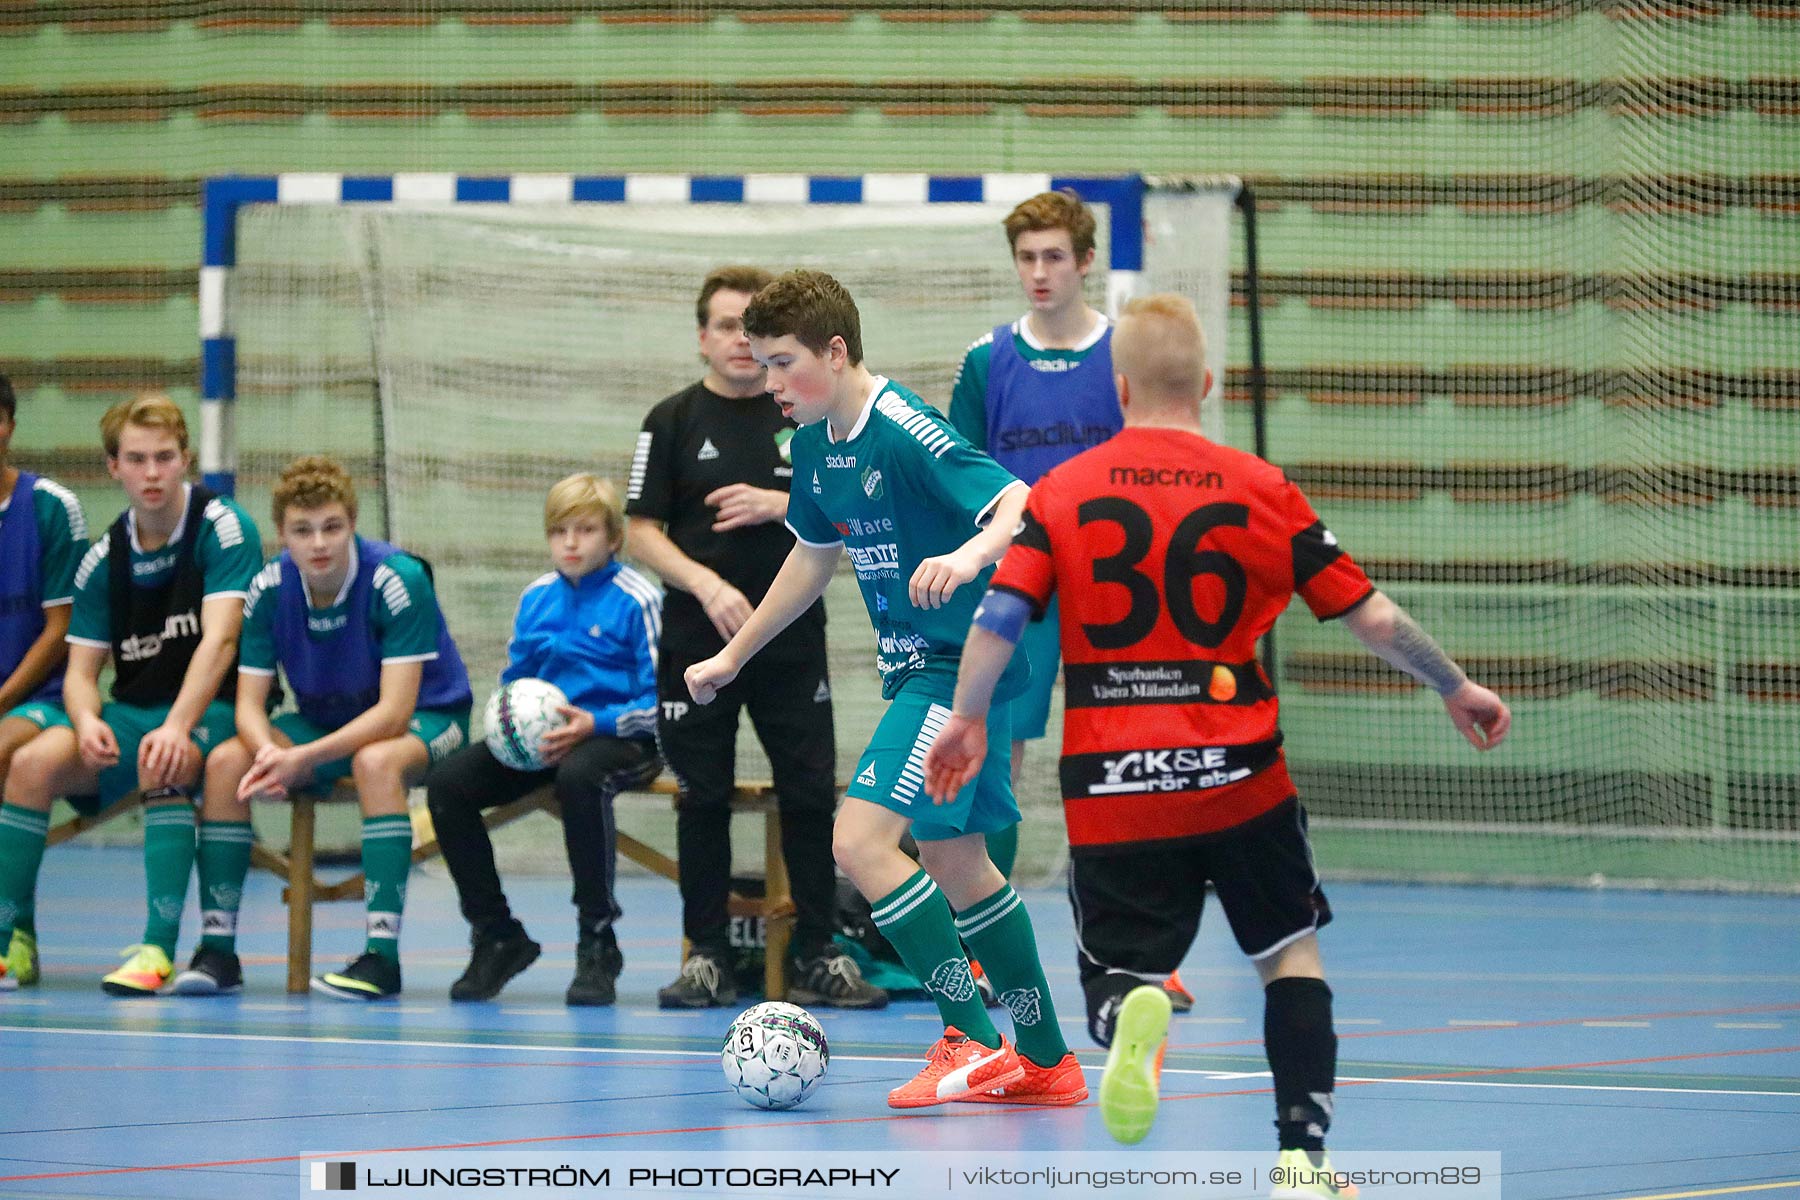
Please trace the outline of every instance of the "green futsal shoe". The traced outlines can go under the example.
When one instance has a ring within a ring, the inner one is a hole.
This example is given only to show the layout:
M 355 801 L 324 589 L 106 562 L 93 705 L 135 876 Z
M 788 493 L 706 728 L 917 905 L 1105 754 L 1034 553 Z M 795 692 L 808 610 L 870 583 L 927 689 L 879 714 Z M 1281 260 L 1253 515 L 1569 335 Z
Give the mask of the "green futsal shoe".
M 40 975 L 38 949 L 34 934 L 16 928 L 12 933 L 4 965 L 4 977 L 13 981 L 16 986 L 31 986 L 38 983 Z
M 1099 1093 L 1099 1104 L 1104 1125 L 1117 1141 L 1134 1145 L 1149 1133 L 1158 1111 L 1160 1075 L 1172 1008 L 1170 998 L 1160 986 L 1140 986 L 1128 993 L 1119 1011 Z
M 1300 1148 L 1280 1151 L 1277 1165 L 1271 1172 L 1270 1200 L 1356 1200 L 1360 1193 L 1357 1187 L 1333 1169 L 1329 1160 L 1323 1153 L 1316 1158 Z

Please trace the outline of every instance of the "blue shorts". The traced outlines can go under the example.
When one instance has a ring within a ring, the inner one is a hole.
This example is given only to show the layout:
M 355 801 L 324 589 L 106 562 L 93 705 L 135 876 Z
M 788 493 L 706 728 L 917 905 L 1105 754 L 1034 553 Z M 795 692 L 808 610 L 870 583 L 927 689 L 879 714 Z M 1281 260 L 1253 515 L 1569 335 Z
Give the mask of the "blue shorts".
M 846 796 L 863 799 L 912 819 L 911 835 L 918 841 L 946 840 L 970 833 L 995 833 L 1018 823 L 1021 817 L 1010 783 L 1011 720 L 1008 703 L 993 706 L 987 720 L 989 750 L 979 775 L 949 804 L 935 805 L 924 789 L 924 761 L 934 739 L 949 716 L 954 682 L 919 672 L 906 679 L 890 703 L 861 758 Z
M 408 733 L 425 744 L 428 752 L 428 764 L 435 764 L 468 743 L 470 708 L 464 707 L 455 709 L 417 709 L 408 723 Z M 317 725 L 296 712 L 287 712 L 273 718 L 271 724 L 297 746 L 316 741 L 334 731 Z M 314 767 L 311 788 L 328 788 L 351 774 L 353 758 L 346 756 Z
M 1042 620 L 1027 622 L 1014 655 L 1024 655 L 1030 665 L 1031 678 L 1025 691 L 1011 701 L 1012 715 L 1012 741 L 1040 740 L 1046 735 L 1053 691 L 1059 676 L 1060 660 L 1060 632 L 1058 600 L 1053 596 Z

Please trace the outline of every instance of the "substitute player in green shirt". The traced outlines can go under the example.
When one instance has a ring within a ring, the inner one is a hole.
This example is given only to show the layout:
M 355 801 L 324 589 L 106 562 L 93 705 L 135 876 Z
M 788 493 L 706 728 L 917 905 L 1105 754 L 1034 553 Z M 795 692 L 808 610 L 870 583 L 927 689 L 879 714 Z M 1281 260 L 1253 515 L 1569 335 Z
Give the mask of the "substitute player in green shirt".
M 257 526 L 235 502 L 185 480 L 192 463 L 185 421 L 177 405 L 151 393 L 113 406 L 100 421 L 108 470 L 126 492 L 130 505 L 84 556 L 76 572 L 63 705 L 66 715 L 16 753 L 6 784 L 7 841 L 0 845 L 0 912 L 15 911 L 35 887 L 52 799 L 97 797 L 102 808 L 137 788 L 145 805 L 144 855 L 148 911 L 143 941 L 102 985 L 118 996 L 154 995 L 168 979 L 195 854 L 195 820 L 192 797 L 205 753 L 232 736 L 231 679 L 246 592 L 263 559 Z M 111 701 L 102 702 L 98 678 L 109 657 L 115 669 Z M 0 937 L 10 936 L 11 918 L 5 918 Z
M 886 712 L 860 760 L 833 829 L 835 859 L 871 904 L 876 923 L 936 1001 L 947 1028 L 918 1077 L 889 1093 L 889 1106 L 909 1109 L 960 1100 L 1073 1105 L 1088 1095 L 1081 1069 L 1061 1036 L 1027 910 L 987 856 L 983 835 L 1019 821 L 1003 748 L 957 796 L 936 805 L 923 793 L 923 759 L 949 713 L 962 643 L 987 578 L 1021 517 L 1028 489 L 964 439 L 916 394 L 870 372 L 863 362 L 858 308 L 832 276 L 804 269 L 782 276 L 756 294 L 742 319 L 776 405 L 802 427 L 791 442 L 794 471 L 787 522 L 798 540 L 762 602 L 719 654 L 689 668 L 685 678 L 696 703 L 707 704 L 759 650 L 822 595 L 841 555 L 848 552 L 875 632 Z M 1012 1016 L 1017 1049 L 997 1032 L 980 998 L 958 935 L 980 959 Z M 1000 688 L 1003 697 L 1018 693 L 1028 670 L 1022 661 Z M 920 849 L 920 866 L 898 848 L 909 828 Z

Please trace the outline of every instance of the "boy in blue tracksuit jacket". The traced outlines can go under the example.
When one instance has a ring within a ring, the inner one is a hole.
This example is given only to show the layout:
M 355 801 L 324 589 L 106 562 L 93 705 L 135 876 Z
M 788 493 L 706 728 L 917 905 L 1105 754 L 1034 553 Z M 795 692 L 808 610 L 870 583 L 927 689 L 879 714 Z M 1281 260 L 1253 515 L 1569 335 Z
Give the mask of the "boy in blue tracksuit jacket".
M 582 472 L 555 484 L 545 502 L 545 529 L 555 569 L 530 583 L 521 597 L 501 683 L 534 677 L 555 684 L 570 700 L 561 710 L 569 722 L 545 737 L 546 769 L 520 772 L 501 764 L 483 742 L 476 742 L 434 768 L 428 781 L 428 801 L 442 853 L 457 886 L 463 914 L 471 926 L 472 960 L 449 992 L 453 1000 L 489 1000 L 542 951 L 511 913 L 501 887 L 482 811 L 518 799 L 543 784 L 552 783 L 561 812 L 579 922 L 576 972 L 565 998 L 569 1005 L 613 1004 L 623 959 L 612 927 L 621 913 L 614 895 L 616 841 L 612 798 L 620 791 L 649 783 L 662 769 L 656 750 L 656 656 L 661 624 L 661 591 L 646 576 L 614 560 L 624 541 L 623 504 L 611 482 Z

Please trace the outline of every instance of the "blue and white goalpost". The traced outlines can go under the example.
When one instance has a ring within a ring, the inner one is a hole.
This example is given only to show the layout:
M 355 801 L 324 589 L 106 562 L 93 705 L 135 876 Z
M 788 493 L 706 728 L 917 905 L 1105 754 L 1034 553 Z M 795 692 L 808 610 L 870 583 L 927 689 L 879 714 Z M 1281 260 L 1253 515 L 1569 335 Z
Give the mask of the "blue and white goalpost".
M 885 235 L 920 238 L 914 258 L 927 265 L 920 283 L 928 291 L 947 274 L 970 286 L 970 255 L 946 243 L 934 256 L 930 240 L 950 226 L 981 232 L 975 254 L 1000 286 L 974 287 L 986 309 L 968 325 L 965 340 L 1023 309 L 1010 282 L 998 220 L 1014 203 L 1042 190 L 1071 187 L 1101 216 L 1104 303 L 1110 311 L 1139 289 L 1175 288 L 1193 296 L 1209 328 L 1215 380 L 1224 379 L 1230 212 L 1242 189 L 1228 176 L 1147 182 L 1142 176 L 1062 176 L 1022 173 L 951 176 L 884 174 L 857 176 L 556 175 L 468 176 L 433 173 L 374 175 L 299 173 L 272 176 L 226 176 L 205 181 L 202 194 L 204 239 L 199 303 L 202 346 L 200 461 L 208 485 L 230 493 L 237 485 L 240 328 L 255 336 L 280 315 L 256 307 L 269 301 L 266 289 L 246 294 L 232 285 L 244 245 L 255 259 L 258 214 L 264 207 L 338 211 L 345 238 L 355 239 L 352 211 L 428 217 L 460 210 L 559 221 L 603 210 L 689 215 L 697 243 L 729 260 L 744 258 L 781 269 L 785 246 L 736 221 L 725 242 L 704 236 L 721 210 L 796 216 L 857 210 L 879 213 Z M 360 288 L 373 341 L 380 338 L 379 279 Z M 281 373 L 283 354 L 255 351 L 258 368 Z M 930 351 L 949 364 L 963 349 L 953 338 Z M 378 393 L 383 372 L 373 350 L 369 388 Z M 666 281 L 677 297 L 692 287 L 686 277 Z M 1217 386 L 1211 400 L 1214 432 L 1220 433 Z M 854 272 L 839 264 L 825 266 L 851 283 Z M 692 364 L 677 353 L 675 380 Z M 365 243 L 361 270 L 376 262 Z M 321 354 L 339 354 L 339 347 L 315 343 Z

